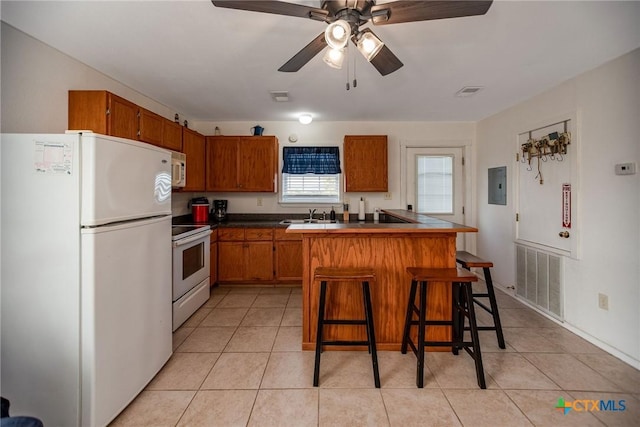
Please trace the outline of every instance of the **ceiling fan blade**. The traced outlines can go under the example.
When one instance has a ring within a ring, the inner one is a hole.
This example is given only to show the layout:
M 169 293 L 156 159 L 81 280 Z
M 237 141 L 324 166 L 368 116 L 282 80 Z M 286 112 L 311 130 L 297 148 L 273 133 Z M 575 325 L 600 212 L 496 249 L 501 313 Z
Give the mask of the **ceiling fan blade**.
M 378 70 L 380 74 L 384 76 L 396 71 L 404 65 L 392 52 L 384 43 L 383 46 L 379 52 L 371 59 L 370 63 Z M 361 29 L 359 34 L 367 33 L 371 33 L 378 39 L 380 38 L 368 28 Z M 351 38 L 352 42 L 357 46 L 358 35 L 354 34 Z
M 296 72 L 327 46 L 324 31 L 301 50 L 282 66 L 277 70 L 283 72 Z
M 213 5 L 218 7 L 274 14 L 314 19 L 324 21 L 324 18 L 328 15 L 328 11 L 318 8 L 281 1 L 270 1 L 266 0 L 254 1 L 220 0 L 212 0 Z
M 372 21 L 373 25 L 384 25 L 397 23 L 452 18 L 469 16 L 482 15 L 486 13 L 492 4 L 492 0 L 486 1 L 475 0 L 467 1 L 419 1 L 401 0 L 371 7 Z
M 391 73 L 396 71 L 404 65 L 392 52 L 389 48 L 385 45 L 375 57 L 370 61 L 373 66 L 378 70 L 380 74 L 384 76 Z

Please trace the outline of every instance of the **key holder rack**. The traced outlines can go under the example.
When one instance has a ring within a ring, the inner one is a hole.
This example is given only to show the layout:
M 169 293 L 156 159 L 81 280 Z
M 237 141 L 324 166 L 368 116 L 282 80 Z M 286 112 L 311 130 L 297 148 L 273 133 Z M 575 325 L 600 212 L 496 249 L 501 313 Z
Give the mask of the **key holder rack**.
M 523 163 L 528 163 L 528 171 L 534 170 L 531 165 L 532 159 L 536 159 L 538 173 L 535 178 L 539 179 L 541 186 L 544 182 L 540 167 L 542 162 L 546 162 L 550 160 L 563 161 L 568 151 L 568 146 L 571 142 L 571 133 L 567 131 L 567 121 L 564 121 L 564 132 L 553 132 L 536 140 L 531 136 L 535 130 L 528 131 L 529 137 L 526 143 L 521 144 L 521 157 L 519 160 Z

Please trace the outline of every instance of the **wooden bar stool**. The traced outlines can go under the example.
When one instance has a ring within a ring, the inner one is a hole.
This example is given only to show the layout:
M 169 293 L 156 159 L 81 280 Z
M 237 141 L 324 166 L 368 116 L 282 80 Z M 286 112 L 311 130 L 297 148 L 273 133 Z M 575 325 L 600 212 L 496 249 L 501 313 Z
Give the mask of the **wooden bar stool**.
M 417 358 L 417 388 L 423 388 L 424 356 L 425 346 L 451 347 L 454 354 L 458 355 L 458 351 L 461 347 L 474 359 L 475 363 L 478 384 L 482 390 L 486 388 L 481 352 L 475 315 L 472 299 L 471 283 L 479 279 L 469 271 L 456 268 L 431 268 L 409 267 L 405 270 L 412 276 L 411 285 L 406 314 L 401 351 L 405 355 L 407 351 L 407 346 L 410 346 Z M 450 320 L 427 320 L 427 288 L 429 282 L 447 282 L 452 284 L 452 316 Z M 451 341 L 427 341 L 425 327 L 430 325 L 437 326 L 452 326 Z M 464 331 L 465 319 L 469 320 L 471 336 L 471 341 L 464 341 Z M 410 336 L 411 326 L 418 326 L 417 343 L 413 342 Z M 415 306 L 415 300 L 419 285 L 419 305 Z M 414 312 L 418 317 L 417 321 L 413 319 Z
M 473 302 L 490 314 L 492 315 L 494 324 L 491 326 L 479 326 L 477 330 L 495 330 L 500 349 L 506 349 L 502 328 L 497 304 L 493 285 L 490 270 L 494 263 L 482 259 L 465 251 L 456 251 L 456 260 L 461 266 L 467 270 L 474 268 L 482 268 L 484 273 L 485 280 L 487 291 L 486 293 L 473 293 Z M 490 306 L 488 308 L 484 301 L 477 298 L 488 298 Z
M 313 386 L 317 388 L 319 381 L 320 359 L 323 346 L 327 345 L 346 346 L 367 345 L 372 361 L 375 387 L 380 389 L 380 384 L 374 326 L 373 313 L 372 309 L 369 282 L 375 282 L 376 278 L 374 270 L 370 268 L 349 268 L 317 267 L 314 273 L 314 281 L 321 281 L 316 338 L 315 362 Z M 363 302 L 365 319 L 325 319 L 325 307 L 327 283 L 357 281 L 362 283 Z M 355 341 L 341 340 L 327 341 L 323 339 L 323 325 L 364 325 L 366 329 L 367 341 Z

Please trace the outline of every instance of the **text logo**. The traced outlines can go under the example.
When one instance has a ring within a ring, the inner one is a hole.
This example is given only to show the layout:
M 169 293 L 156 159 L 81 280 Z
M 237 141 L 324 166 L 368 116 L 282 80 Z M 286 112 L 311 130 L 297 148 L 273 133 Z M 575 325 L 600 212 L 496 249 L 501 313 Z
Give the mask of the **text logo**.
M 572 410 L 576 412 L 598 412 L 602 411 L 621 412 L 626 410 L 626 400 L 596 400 L 584 399 L 571 401 L 567 401 L 562 397 L 560 397 L 557 402 L 555 408 L 562 411 L 565 415 Z

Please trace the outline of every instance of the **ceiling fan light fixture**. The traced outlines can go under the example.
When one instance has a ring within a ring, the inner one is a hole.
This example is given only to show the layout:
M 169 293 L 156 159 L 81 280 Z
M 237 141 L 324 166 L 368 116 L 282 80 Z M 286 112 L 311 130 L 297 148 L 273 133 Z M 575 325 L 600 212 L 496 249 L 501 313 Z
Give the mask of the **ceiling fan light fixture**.
M 348 22 L 344 20 L 340 19 L 328 25 L 325 31 L 325 40 L 329 46 L 335 49 L 341 49 L 346 46 L 351 35 L 351 28 Z
M 301 114 L 298 119 L 301 124 L 309 124 L 311 123 L 313 118 L 312 118 L 311 114 Z
M 342 68 L 342 64 L 344 60 L 345 55 L 343 49 L 338 49 L 328 48 L 322 60 L 328 65 L 333 68 L 340 69 Z
M 370 61 L 378 54 L 384 45 L 384 43 L 379 39 L 371 32 L 364 32 L 366 33 L 361 33 L 361 35 L 357 42 L 357 48 L 366 59 Z

